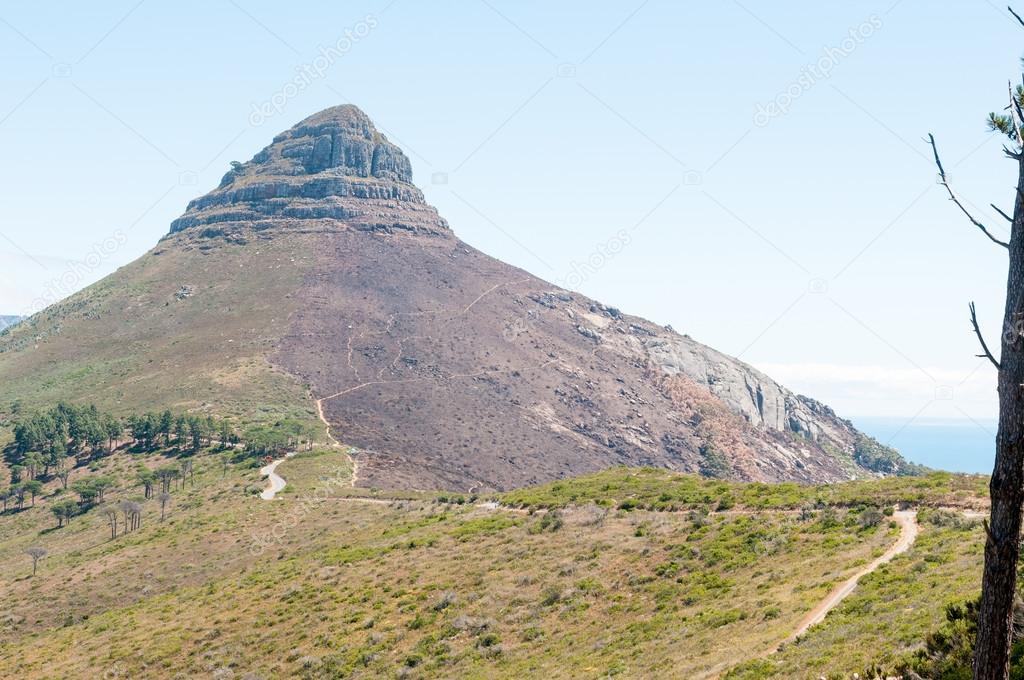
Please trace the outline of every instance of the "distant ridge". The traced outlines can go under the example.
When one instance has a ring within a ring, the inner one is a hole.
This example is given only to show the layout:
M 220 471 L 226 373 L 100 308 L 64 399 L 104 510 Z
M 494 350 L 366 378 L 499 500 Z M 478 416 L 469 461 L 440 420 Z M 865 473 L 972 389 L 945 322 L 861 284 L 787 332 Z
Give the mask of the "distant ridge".
M 0 315 L 0 331 L 1 331 L 20 322 L 24 317 L 13 315 Z

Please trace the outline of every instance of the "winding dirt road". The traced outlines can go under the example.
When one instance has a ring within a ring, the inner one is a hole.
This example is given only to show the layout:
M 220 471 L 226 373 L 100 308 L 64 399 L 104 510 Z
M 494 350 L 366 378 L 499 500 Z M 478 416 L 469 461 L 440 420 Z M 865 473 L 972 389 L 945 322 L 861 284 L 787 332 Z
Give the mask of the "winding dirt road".
M 835 588 L 802 619 L 794 632 L 771 649 L 756 656 L 765 657 L 775 654 L 785 645 L 793 642 L 815 625 L 822 622 L 829 613 L 854 591 L 860 579 L 873 572 L 899 555 L 910 549 L 916 540 L 919 532 L 916 511 L 896 511 L 891 518 L 900 525 L 901 530 L 898 539 L 881 555 Z M 694 680 L 708 680 L 719 677 L 722 673 L 737 664 L 739 660 L 735 659 L 720 663 L 694 678 Z
M 331 432 L 331 423 L 326 419 L 323 408 L 324 398 L 316 400 L 316 405 L 318 416 L 325 427 L 327 437 L 331 447 L 335 448 L 344 449 L 343 445 L 334 438 Z M 350 453 L 346 454 L 350 461 L 352 468 L 351 486 L 355 488 L 358 478 L 358 461 Z
M 260 469 L 260 475 L 268 478 L 268 484 L 264 491 L 259 495 L 262 500 L 273 500 L 280 491 L 284 489 L 287 483 L 285 479 L 276 473 L 277 467 L 288 459 L 294 457 L 299 452 L 289 452 L 282 458 L 273 461 Z M 331 434 L 331 426 L 325 417 L 323 409 L 323 399 L 317 399 L 316 404 L 319 419 L 323 422 L 330 445 L 333 448 L 345 449 Z M 358 462 L 351 454 L 347 454 L 352 466 L 351 486 L 355 487 L 358 476 Z
M 917 511 L 895 511 L 891 519 L 899 524 L 901 530 L 898 539 L 880 556 L 868 564 L 835 588 L 806 615 L 792 634 L 759 656 L 769 656 L 776 653 L 785 645 L 793 642 L 808 631 L 813 626 L 823 621 L 828 614 L 853 592 L 862 578 L 911 548 L 918 536 Z M 286 485 L 286 481 L 276 473 L 276 468 L 283 462 L 297 453 L 291 452 L 281 459 L 273 461 L 260 470 L 261 475 L 268 477 L 268 485 L 261 495 L 263 500 L 272 500 Z M 725 670 L 735 664 L 735 660 L 719 664 L 698 676 L 694 680 L 706 680 L 717 677 Z M 325 425 L 332 447 L 344 448 L 330 433 L 330 426 L 323 414 L 322 400 L 316 400 L 318 415 Z M 494 502 L 485 502 L 477 506 L 488 510 L 511 509 Z M 345 498 L 340 500 L 387 503 L 392 501 L 380 499 Z M 357 461 L 350 455 L 353 467 L 352 485 L 355 486 L 357 475 Z
M 901 527 L 900 535 L 896 542 L 884 553 L 837 587 L 805 616 L 795 632 L 773 649 L 770 653 L 776 653 L 783 645 L 794 641 L 811 627 L 823 621 L 829 612 L 835 608 L 848 596 L 852 593 L 861 578 L 873 572 L 899 555 L 907 551 L 915 542 L 919 532 L 916 511 L 896 511 L 892 517 Z
M 266 500 L 273 500 L 279 492 L 285 488 L 286 484 L 286 480 L 276 474 L 276 468 L 286 460 L 296 455 L 296 452 L 289 452 L 283 458 L 275 460 L 260 469 L 261 476 L 268 478 L 268 484 L 266 488 L 260 495 L 261 499 Z

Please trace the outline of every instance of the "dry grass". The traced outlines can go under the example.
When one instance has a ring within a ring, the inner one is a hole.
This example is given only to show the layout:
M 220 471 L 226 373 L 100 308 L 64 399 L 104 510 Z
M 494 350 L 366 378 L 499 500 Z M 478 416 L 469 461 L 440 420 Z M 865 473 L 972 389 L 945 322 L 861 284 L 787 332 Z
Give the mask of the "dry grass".
M 298 307 L 297 292 L 312 261 L 310 240 L 301 234 L 287 239 L 272 239 L 244 246 L 221 244 L 214 250 L 206 250 L 182 236 L 173 237 L 174 244 L 160 244 L 150 254 L 0 336 L 0 413 L 17 399 L 30 408 L 51 406 L 59 400 L 94 403 L 103 410 L 119 414 L 149 410 L 212 412 L 233 418 L 240 424 L 271 421 L 287 417 L 316 422 L 315 410 L 307 389 L 290 376 L 272 367 L 265 359 L 287 330 L 290 314 Z M 175 294 L 184 286 L 192 286 L 192 295 L 179 300 Z
M 254 470 L 235 467 L 222 479 L 219 460 L 200 456 L 196 488 L 178 492 L 167 523 L 156 523 L 156 506 L 148 503 L 142 530 L 111 542 L 97 511 L 76 519 L 70 528 L 46 532 L 51 520 L 43 507 L 0 519 L 0 589 L 2 638 L 0 674 L 9 677 L 199 677 L 230 669 L 238 678 L 251 671 L 264 678 L 408 677 L 513 678 L 694 677 L 702 670 L 772 646 L 833 586 L 890 544 L 896 532 L 886 526 L 859 530 L 855 510 L 838 509 L 836 525 L 782 511 L 693 516 L 686 512 L 623 511 L 587 503 L 535 514 L 424 499 L 371 501 L 350 498 L 333 481 L 348 469 L 344 452 L 333 450 L 295 457 L 278 468 L 293 488 L 268 504 L 250 496 L 257 485 Z M 974 587 L 971 577 L 947 578 L 948 568 L 911 555 L 887 568 L 933 584 L 892 607 L 882 595 L 868 614 L 827 642 L 884 652 L 870 627 L 880 611 L 909 636 L 928 626 L 933 606 Z M 51 551 L 34 579 L 21 548 L 32 541 Z M 130 470 L 134 462 L 119 453 L 108 459 L 112 470 Z

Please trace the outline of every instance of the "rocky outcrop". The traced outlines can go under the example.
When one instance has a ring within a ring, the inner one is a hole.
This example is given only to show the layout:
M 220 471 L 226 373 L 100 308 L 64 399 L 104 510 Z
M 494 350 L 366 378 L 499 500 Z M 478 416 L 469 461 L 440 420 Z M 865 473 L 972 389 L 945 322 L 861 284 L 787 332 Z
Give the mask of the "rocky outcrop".
M 261 174 L 286 174 L 290 171 L 296 174 L 314 174 L 333 169 L 343 175 L 357 177 L 371 177 L 408 184 L 412 183 L 412 166 L 404 153 L 376 130 L 368 116 L 356 107 L 348 105 L 328 109 L 306 119 L 274 139 L 274 143 L 258 154 L 253 160 Z
M 412 164 L 401 150 L 375 129 L 368 117 L 356 107 L 346 105 L 329 109 L 308 118 L 275 138 L 272 143 L 246 163 L 235 163 L 216 190 L 191 202 L 184 215 L 172 223 L 170 233 L 214 225 L 225 231 L 262 228 L 272 223 L 279 227 L 348 227 L 366 231 L 402 231 L 440 236 L 451 236 L 447 224 L 424 200 L 422 192 L 412 184 Z
M 720 399 L 753 426 L 777 432 L 792 433 L 813 441 L 827 441 L 852 454 L 852 426 L 838 418 L 830 408 L 812 399 L 798 395 L 786 389 L 753 367 L 684 336 L 667 333 L 644 344 L 651 362 L 668 375 L 684 374 L 699 384 L 706 385 L 710 392 Z

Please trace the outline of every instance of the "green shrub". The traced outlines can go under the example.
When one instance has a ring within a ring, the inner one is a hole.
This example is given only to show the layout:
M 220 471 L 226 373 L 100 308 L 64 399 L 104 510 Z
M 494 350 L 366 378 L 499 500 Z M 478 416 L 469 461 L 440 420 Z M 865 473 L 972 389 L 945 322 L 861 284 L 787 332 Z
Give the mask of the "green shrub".
M 497 646 L 500 642 L 500 638 L 496 633 L 490 632 L 478 637 L 477 646 L 485 648 Z
M 542 630 L 536 627 L 530 627 L 523 631 L 521 635 L 521 640 L 524 642 L 530 642 L 541 638 L 544 634 Z
M 551 606 L 559 602 L 562 596 L 560 589 L 554 586 L 548 586 L 542 591 L 541 602 L 541 606 Z
M 561 529 L 564 525 L 564 521 L 561 513 L 557 510 L 550 510 L 543 514 L 537 524 L 530 529 L 530 533 L 538 534 L 546 531 L 555 532 Z
M 866 529 L 880 525 L 884 518 L 884 516 L 882 512 L 876 508 L 868 508 L 860 513 L 858 520 L 861 527 Z

